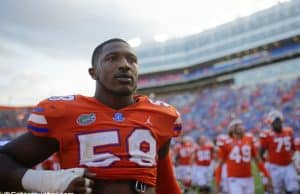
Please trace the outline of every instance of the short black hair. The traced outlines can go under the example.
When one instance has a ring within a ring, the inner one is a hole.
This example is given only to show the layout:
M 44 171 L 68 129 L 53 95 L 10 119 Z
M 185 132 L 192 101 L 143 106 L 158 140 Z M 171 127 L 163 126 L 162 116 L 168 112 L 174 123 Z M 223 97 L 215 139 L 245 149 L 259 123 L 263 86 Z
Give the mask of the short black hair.
M 111 38 L 113 39 L 109 39 L 103 42 L 95 48 L 93 52 L 92 59 L 91 63 L 94 68 L 96 65 L 96 63 L 98 59 L 98 57 L 101 53 L 104 46 L 109 43 L 114 42 L 121 42 L 125 43 L 129 45 L 130 44 L 126 41 L 120 38 Z

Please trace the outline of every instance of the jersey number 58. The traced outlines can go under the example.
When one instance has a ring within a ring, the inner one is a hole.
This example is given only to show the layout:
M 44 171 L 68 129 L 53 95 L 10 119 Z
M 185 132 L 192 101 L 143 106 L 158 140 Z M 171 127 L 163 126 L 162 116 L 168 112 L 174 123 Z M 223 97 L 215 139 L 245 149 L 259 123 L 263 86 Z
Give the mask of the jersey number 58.
M 111 129 L 113 130 L 100 131 L 89 133 L 84 134 L 80 134 L 77 136 L 79 143 L 80 161 L 80 165 L 84 165 L 92 167 L 108 167 L 113 163 L 121 160 L 120 154 L 113 153 L 109 148 L 121 146 L 120 134 L 118 129 Z M 129 158 L 128 160 L 137 164 L 141 166 L 151 166 L 155 165 L 156 161 L 156 141 L 148 129 L 135 129 L 126 138 L 126 145 Z M 101 152 L 97 152 L 97 148 L 108 148 L 107 151 Z

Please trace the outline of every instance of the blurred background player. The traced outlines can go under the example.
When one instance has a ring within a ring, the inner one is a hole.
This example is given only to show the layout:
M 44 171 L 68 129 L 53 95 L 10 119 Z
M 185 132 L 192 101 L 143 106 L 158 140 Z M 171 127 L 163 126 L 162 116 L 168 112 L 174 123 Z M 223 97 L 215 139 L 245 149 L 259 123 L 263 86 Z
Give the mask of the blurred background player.
M 269 174 L 265 168 L 254 145 L 252 135 L 248 134 L 245 134 L 245 129 L 242 121 L 238 119 L 233 119 L 229 125 L 228 129 L 232 137 L 228 138 L 224 143 L 224 146 L 220 147 L 218 155 L 219 162 L 218 162 L 216 170 L 216 193 L 220 193 L 220 189 L 221 167 L 223 163 L 227 163 L 228 189 L 230 194 L 254 194 L 254 184 L 252 176 L 251 167 L 251 160 L 254 159 L 259 168 L 264 174 L 267 178 Z M 269 178 L 269 184 L 271 181 Z
M 217 157 L 218 151 L 219 153 L 220 148 L 224 146 L 226 142 L 232 135 L 231 129 L 228 129 L 227 134 L 219 134 L 216 139 L 216 145 L 214 155 L 213 168 L 214 170 L 217 166 L 218 161 Z M 221 167 L 221 172 L 220 185 L 220 189 L 222 192 L 222 194 L 228 194 L 228 188 L 227 177 L 228 179 L 227 172 L 227 167 L 226 163 L 223 163 Z
M 269 171 L 272 178 L 273 186 L 275 194 L 281 194 L 285 192 L 290 194 L 294 194 L 299 193 L 299 184 L 297 180 L 297 173 L 292 160 L 295 149 L 294 142 L 293 130 L 288 127 L 283 127 L 282 123 L 283 121 L 283 115 L 279 110 L 274 110 L 269 113 L 267 118 L 271 126 L 272 130 L 266 130 L 260 134 L 261 144 L 261 148 L 260 155 L 263 156 L 267 150 L 267 160 L 266 167 Z
M 213 172 L 211 166 L 211 162 L 213 159 L 213 152 L 214 148 L 213 145 L 206 136 L 200 136 L 197 140 L 197 144 L 195 149 L 193 158 L 192 177 L 192 183 L 193 187 L 196 187 L 198 191 L 199 190 L 201 194 L 207 194 L 210 192 L 211 188 L 211 184 Z
M 195 146 L 193 138 L 189 136 L 185 136 L 181 139 L 181 143 L 175 148 L 175 156 L 176 154 L 175 161 L 176 169 L 175 171 L 177 179 L 183 186 L 185 191 L 189 189 L 191 185 L 192 177 L 192 167 L 193 157 L 193 153 L 195 149 Z

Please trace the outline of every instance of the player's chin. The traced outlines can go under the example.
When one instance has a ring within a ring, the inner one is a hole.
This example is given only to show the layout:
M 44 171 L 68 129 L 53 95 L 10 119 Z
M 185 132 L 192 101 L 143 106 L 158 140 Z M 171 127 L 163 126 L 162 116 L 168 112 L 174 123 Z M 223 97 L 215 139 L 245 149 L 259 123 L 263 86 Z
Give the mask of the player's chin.
M 129 96 L 135 93 L 136 89 L 137 88 L 133 86 L 129 87 L 131 86 L 123 87 L 125 86 L 121 87 L 115 90 L 115 95 L 120 96 Z

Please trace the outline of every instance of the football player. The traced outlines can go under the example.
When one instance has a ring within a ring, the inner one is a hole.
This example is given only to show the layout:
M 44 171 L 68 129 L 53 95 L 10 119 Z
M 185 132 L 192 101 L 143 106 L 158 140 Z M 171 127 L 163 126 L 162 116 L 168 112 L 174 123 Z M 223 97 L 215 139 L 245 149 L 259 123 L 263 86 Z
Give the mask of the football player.
M 270 124 L 272 129 L 263 131 L 260 136 L 261 144 L 261 149 L 260 153 L 262 157 L 267 150 L 267 162 L 266 167 L 269 171 L 272 178 L 273 186 L 275 194 L 279 194 L 285 192 L 292 194 L 295 194 L 299 192 L 299 184 L 297 180 L 297 173 L 292 160 L 295 149 L 294 142 L 293 130 L 288 127 L 283 127 L 283 114 L 277 110 L 273 110 L 268 115 L 268 120 Z
M 219 161 L 216 170 L 216 193 L 220 192 L 221 165 L 226 162 L 227 167 L 227 171 L 228 181 L 227 181 L 229 193 L 232 194 L 254 194 L 254 183 L 251 171 L 251 160 L 254 159 L 260 170 L 264 173 L 265 177 L 269 177 L 269 186 L 271 183 L 269 176 L 269 174 L 265 168 L 254 145 L 252 135 L 248 134 L 245 134 L 245 128 L 242 121 L 238 119 L 233 119 L 230 124 L 228 128 L 231 133 L 231 138 L 229 138 L 225 141 L 223 146 L 219 150 L 218 157 Z
M 177 180 L 179 180 L 182 184 L 184 188 L 184 190 L 188 190 L 190 188 L 192 181 L 192 170 L 193 154 L 195 147 L 194 141 L 191 137 L 186 135 L 182 138 L 181 142 L 175 149 L 176 156 L 175 158 L 176 170 L 176 174 Z
M 198 144 L 194 152 L 194 156 L 193 158 L 194 160 L 192 170 L 192 185 L 198 187 L 200 192 L 204 194 L 210 192 L 211 188 L 212 175 L 213 175 L 212 169 L 210 165 L 211 165 L 211 161 L 213 160 L 213 152 L 214 148 L 211 142 L 210 143 L 206 136 L 200 136 L 197 140 L 197 144 Z
M 94 51 L 92 58 L 92 66 L 88 69 L 90 76 L 95 80 L 96 86 L 94 97 L 89 97 L 80 95 L 54 96 L 40 102 L 33 110 L 28 121 L 29 132 L 5 145 L 0 151 L 0 189 L 7 191 L 47 192 L 56 193 L 69 192 L 82 194 L 87 193 L 99 194 L 112 193 L 122 193 L 131 194 L 142 193 L 146 194 L 163 193 L 180 193 L 179 187 L 173 174 L 171 162 L 168 153 L 170 138 L 178 136 L 181 130 L 181 122 L 180 115 L 173 106 L 160 101 L 154 101 L 145 96 L 135 94 L 138 76 L 138 63 L 136 54 L 129 44 L 121 39 L 110 39 L 99 45 Z M 55 152 L 59 153 L 61 170 L 56 171 L 34 170 L 30 168 L 47 158 Z

